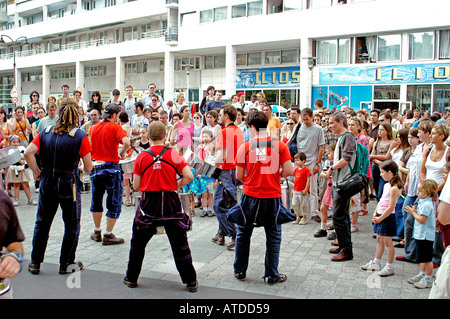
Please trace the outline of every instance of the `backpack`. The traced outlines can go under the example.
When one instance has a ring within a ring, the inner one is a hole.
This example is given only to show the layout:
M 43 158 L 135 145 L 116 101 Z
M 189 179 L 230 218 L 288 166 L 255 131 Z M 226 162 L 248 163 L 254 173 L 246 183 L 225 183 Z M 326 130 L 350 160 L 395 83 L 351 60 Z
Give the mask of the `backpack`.
M 348 164 L 350 168 L 350 170 L 352 174 L 359 173 L 363 175 L 363 176 L 367 176 L 369 165 L 369 153 L 367 148 L 363 145 L 357 142 L 356 145 L 356 157 L 354 167 L 352 167 L 351 163 Z M 342 145 L 344 140 L 344 136 L 341 140 L 341 147 Z M 349 132 L 345 134 L 353 134 Z

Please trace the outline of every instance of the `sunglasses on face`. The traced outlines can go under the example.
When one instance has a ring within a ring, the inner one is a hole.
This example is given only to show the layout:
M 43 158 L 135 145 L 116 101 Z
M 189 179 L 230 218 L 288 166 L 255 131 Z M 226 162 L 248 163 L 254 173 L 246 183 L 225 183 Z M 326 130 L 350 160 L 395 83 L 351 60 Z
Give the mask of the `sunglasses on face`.
M 294 123 L 287 123 L 287 125 L 294 125 Z

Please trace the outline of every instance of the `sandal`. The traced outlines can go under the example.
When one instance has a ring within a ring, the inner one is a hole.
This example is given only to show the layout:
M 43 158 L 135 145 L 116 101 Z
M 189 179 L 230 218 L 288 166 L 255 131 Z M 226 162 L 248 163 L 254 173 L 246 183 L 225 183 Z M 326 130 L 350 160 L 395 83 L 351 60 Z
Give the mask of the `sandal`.
M 131 200 L 129 199 L 127 199 L 125 203 L 126 206 L 131 206 Z
M 359 214 L 359 216 L 363 216 L 368 214 L 368 210 L 361 210 Z

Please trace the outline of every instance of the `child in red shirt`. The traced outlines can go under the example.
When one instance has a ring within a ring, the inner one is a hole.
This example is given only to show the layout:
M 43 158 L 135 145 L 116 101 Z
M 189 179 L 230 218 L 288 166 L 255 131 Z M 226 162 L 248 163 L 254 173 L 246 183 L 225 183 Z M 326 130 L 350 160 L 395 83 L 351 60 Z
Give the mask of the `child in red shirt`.
M 295 164 L 297 167 L 294 171 L 293 175 L 295 179 L 294 181 L 294 185 L 292 201 L 292 207 L 297 218 L 293 223 L 303 225 L 308 223 L 306 216 L 309 209 L 309 192 L 311 176 L 312 175 L 309 169 L 304 165 L 306 161 L 306 155 L 301 152 L 295 155 L 294 158 Z

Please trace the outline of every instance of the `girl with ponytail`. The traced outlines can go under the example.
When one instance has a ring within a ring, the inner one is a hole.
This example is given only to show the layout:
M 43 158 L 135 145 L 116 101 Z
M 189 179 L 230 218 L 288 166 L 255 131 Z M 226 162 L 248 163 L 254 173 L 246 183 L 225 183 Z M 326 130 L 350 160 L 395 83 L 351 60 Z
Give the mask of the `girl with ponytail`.
M 388 160 L 380 163 L 380 175 L 386 183 L 383 188 L 382 195 L 373 215 L 374 231 L 377 236 L 377 245 L 375 258 L 365 265 L 361 266 L 362 269 L 372 271 L 381 269 L 380 262 L 386 246 L 387 251 L 387 264 L 378 274 L 383 277 L 392 275 L 394 274 L 393 263 L 395 252 L 392 237 L 396 235 L 395 207 L 399 198 L 402 193 L 403 183 L 398 173 L 398 166 L 393 160 Z

